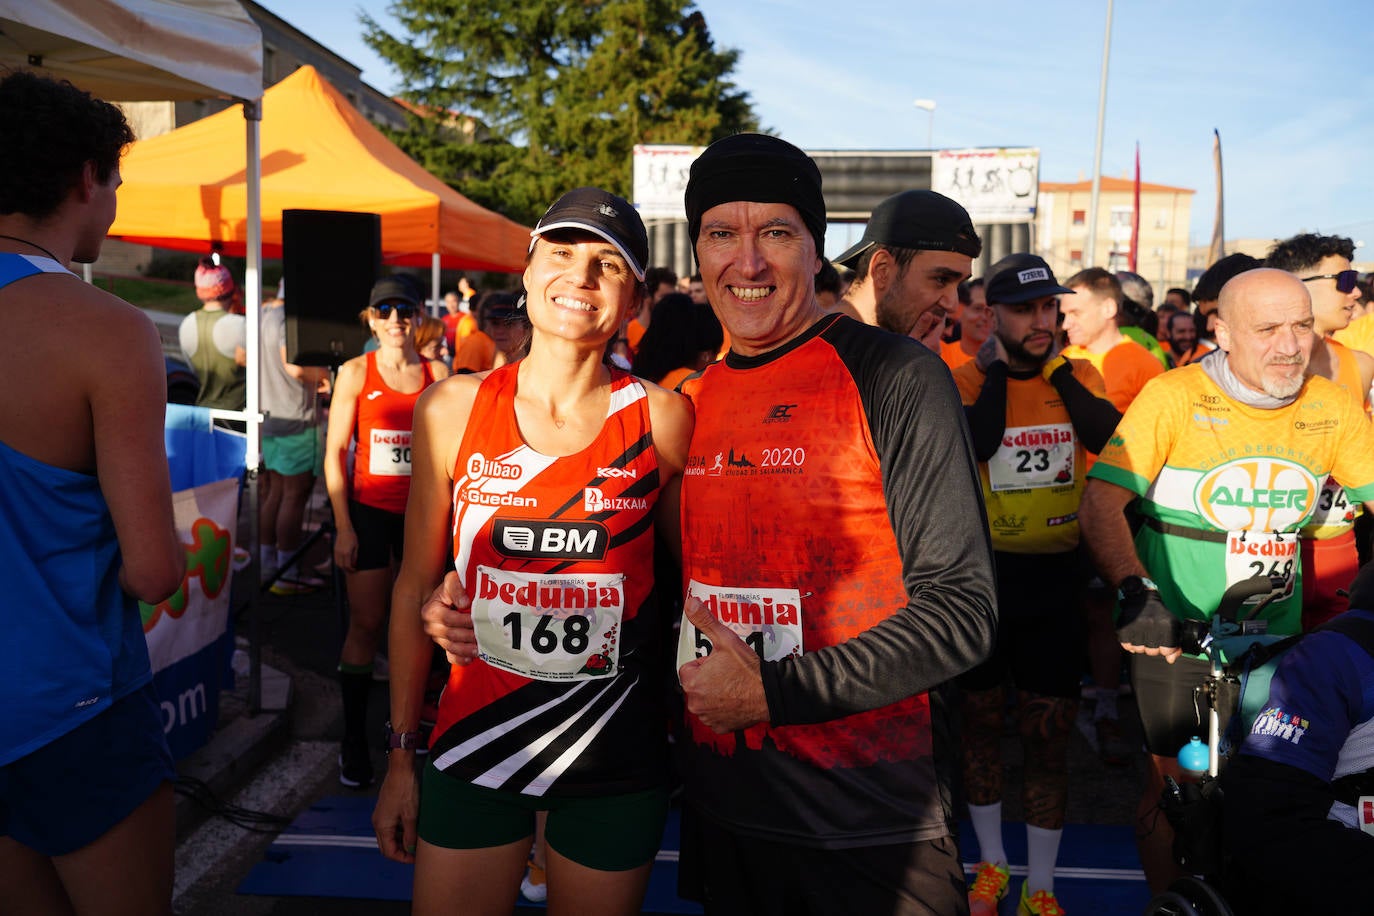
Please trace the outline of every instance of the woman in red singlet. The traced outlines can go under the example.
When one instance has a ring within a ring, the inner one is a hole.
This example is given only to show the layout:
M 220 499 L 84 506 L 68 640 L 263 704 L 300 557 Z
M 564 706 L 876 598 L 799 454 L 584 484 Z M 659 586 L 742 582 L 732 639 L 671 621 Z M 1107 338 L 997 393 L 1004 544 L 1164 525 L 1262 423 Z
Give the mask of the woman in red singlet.
M 629 203 L 600 189 L 582 188 L 564 194 L 537 225 L 524 278 L 533 333 L 528 357 L 488 372 L 455 376 L 423 396 L 415 411 L 414 472 L 406 519 L 408 548 L 392 599 L 390 760 L 373 819 L 382 853 L 415 864 L 414 913 L 448 913 L 459 900 L 465 913 L 507 915 L 514 907 L 539 811 L 547 813 L 545 836 L 549 908 L 554 912 L 638 913 L 667 812 L 663 639 L 667 629 L 652 600 L 654 521 L 676 539 L 676 493 L 692 425 L 687 399 L 603 364 L 607 343 L 642 300 L 648 235 Z M 472 596 L 480 658 L 453 670 L 441 700 L 420 788 L 413 751 L 432 646 L 422 629 L 420 606 L 448 569 L 456 569 Z
M 334 547 L 335 563 L 344 571 L 351 615 L 339 663 L 346 730 L 339 759 L 341 784 L 351 787 L 367 786 L 374 779 L 366 735 L 366 712 L 373 665 L 390 596 L 393 560 L 399 564 L 402 550 L 405 507 L 410 485 L 412 411 L 421 391 L 449 373 L 441 361 L 422 359 L 415 350 L 413 329 L 421 306 L 410 282 L 390 276 L 377 281 L 371 292 L 367 320 L 380 347 L 340 366 L 330 409 L 324 464 L 326 482 L 336 529 Z M 353 441 L 357 441 L 352 477 L 347 476 L 347 454 Z

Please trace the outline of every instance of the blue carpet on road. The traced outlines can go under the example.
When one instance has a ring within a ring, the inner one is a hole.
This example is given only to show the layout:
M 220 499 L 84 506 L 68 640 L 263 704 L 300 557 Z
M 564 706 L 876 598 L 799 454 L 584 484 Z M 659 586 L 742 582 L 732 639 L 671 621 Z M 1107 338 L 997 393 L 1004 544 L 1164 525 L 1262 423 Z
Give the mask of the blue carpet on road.
M 386 860 L 378 853 L 369 819 L 375 799 L 365 796 L 334 796 L 325 798 L 303 813 L 279 836 L 237 890 L 248 895 L 370 899 L 404 901 L 410 898 L 413 867 Z M 1056 894 L 1067 912 L 1105 916 L 1137 916 L 1150 898 L 1138 863 L 1129 826 L 1069 825 L 1065 832 L 1056 879 Z M 700 906 L 677 897 L 678 815 L 674 809 L 665 830 L 664 843 L 654 867 L 644 908 L 647 913 L 700 914 Z M 1025 870 L 1025 831 L 1020 825 L 1008 824 L 1005 829 L 1006 850 L 1012 863 L 1012 888 L 1002 908 L 1005 914 L 1015 913 L 1015 902 Z M 961 853 L 968 869 L 978 861 L 970 824 L 961 824 Z

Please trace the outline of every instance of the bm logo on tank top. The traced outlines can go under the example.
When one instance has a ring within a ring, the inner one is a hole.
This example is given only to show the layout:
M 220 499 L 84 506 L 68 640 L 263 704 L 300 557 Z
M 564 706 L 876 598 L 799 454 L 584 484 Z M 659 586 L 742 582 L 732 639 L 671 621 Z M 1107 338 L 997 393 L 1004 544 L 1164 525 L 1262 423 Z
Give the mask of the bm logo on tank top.
M 1319 488 L 1318 482 L 1305 467 L 1290 461 L 1267 458 L 1243 458 L 1221 465 L 1202 477 L 1195 490 L 1195 503 L 1201 516 L 1220 529 L 1230 531 L 1265 531 L 1284 530 L 1302 521 L 1315 505 Z
M 499 554 L 511 558 L 532 559 L 604 560 L 609 544 L 609 532 L 603 524 L 594 521 L 517 519 L 499 518 L 494 520 L 491 537 L 492 545 Z

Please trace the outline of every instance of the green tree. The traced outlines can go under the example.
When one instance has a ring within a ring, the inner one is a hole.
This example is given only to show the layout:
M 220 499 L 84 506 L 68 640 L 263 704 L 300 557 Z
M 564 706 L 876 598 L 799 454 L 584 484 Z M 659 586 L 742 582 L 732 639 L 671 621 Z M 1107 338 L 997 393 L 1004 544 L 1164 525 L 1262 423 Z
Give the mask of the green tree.
M 704 144 L 738 131 L 759 129 L 748 96 L 729 80 L 739 52 L 715 47 L 702 13 L 688 0 L 397 0 L 389 8 L 405 33 L 392 35 L 364 14 L 365 42 L 392 65 L 402 79 L 402 96 L 420 107 L 411 129 L 392 137 L 423 165 L 473 199 L 522 222 L 533 223 L 558 194 L 578 185 L 597 185 L 630 197 L 633 146 L 640 143 Z M 477 119 L 489 135 L 475 142 L 458 139 L 451 125 L 454 114 Z

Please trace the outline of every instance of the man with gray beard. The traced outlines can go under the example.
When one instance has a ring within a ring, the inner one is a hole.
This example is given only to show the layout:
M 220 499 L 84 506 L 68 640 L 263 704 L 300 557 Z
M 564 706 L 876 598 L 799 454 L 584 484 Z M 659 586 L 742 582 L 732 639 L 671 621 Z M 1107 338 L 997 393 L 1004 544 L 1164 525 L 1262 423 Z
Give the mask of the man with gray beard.
M 1155 811 L 1166 777 L 1186 779 L 1174 756 L 1201 728 L 1192 692 L 1210 673 L 1197 645 L 1198 624 L 1209 621 L 1228 585 L 1259 575 L 1283 579 L 1283 589 L 1257 615 L 1253 625 L 1277 636 L 1300 632 L 1301 586 L 1297 531 L 1317 505 L 1322 480 L 1330 473 L 1345 482 L 1352 501 L 1374 499 L 1374 432 L 1356 401 L 1327 378 L 1304 375 L 1315 339 L 1311 298 L 1304 282 L 1284 271 L 1258 268 L 1235 277 L 1221 290 L 1216 333 L 1219 349 L 1196 362 L 1151 379 L 1132 404 L 1090 473 L 1079 515 L 1082 536 L 1102 577 L 1119 589 L 1118 637 L 1128 653 L 1150 763 L 1137 821 L 1139 854 L 1153 893 L 1159 893 L 1183 872 L 1171 858 L 1172 829 Z M 1134 540 L 1122 510 L 1136 499 L 1144 523 Z

